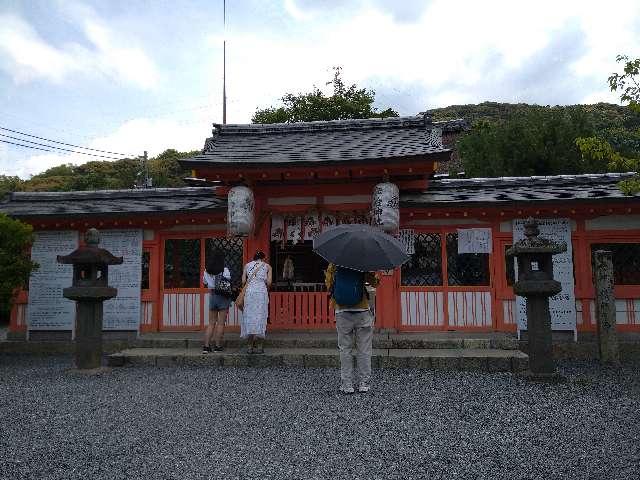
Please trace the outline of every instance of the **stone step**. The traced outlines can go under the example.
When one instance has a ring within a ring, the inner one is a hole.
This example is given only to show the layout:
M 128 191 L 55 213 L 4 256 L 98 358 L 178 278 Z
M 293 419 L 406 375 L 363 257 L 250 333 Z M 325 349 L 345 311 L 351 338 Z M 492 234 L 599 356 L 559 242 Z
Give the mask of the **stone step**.
M 339 354 L 336 348 L 266 348 L 264 354 L 247 354 L 243 348 L 228 348 L 221 352 L 214 352 L 204 355 L 199 349 L 187 348 L 132 348 L 108 356 L 108 365 L 116 367 L 125 365 L 162 367 L 169 366 L 210 366 L 221 367 L 225 366 L 274 367 L 290 366 L 305 367 L 339 367 Z M 497 372 L 519 372 L 528 369 L 528 356 L 519 350 L 480 348 L 455 348 L 415 349 L 405 348 L 403 349 L 374 349 L 372 359 L 372 368 L 410 368 Z
M 516 338 L 508 337 L 471 337 L 467 338 L 436 337 L 429 335 L 403 335 L 399 334 L 394 336 L 380 335 L 373 336 L 373 348 L 378 349 L 489 349 L 518 350 L 519 346 Z M 335 333 L 331 334 L 313 335 L 308 334 L 296 335 L 267 335 L 265 342 L 265 348 L 306 348 L 335 349 L 337 345 L 337 338 Z M 195 338 L 168 338 L 144 336 L 135 342 L 137 347 L 150 348 L 175 348 L 198 349 L 202 347 L 202 334 Z M 246 340 L 241 339 L 236 335 L 225 335 L 225 344 L 227 348 L 240 348 L 246 344 Z

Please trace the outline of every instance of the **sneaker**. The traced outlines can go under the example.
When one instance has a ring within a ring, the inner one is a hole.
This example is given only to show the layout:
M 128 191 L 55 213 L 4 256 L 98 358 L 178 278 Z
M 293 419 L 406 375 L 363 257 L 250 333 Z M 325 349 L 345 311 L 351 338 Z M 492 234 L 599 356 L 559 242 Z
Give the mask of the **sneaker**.
M 222 352 L 224 348 L 223 346 L 215 346 L 213 349 L 214 352 Z
M 358 392 L 360 393 L 364 393 L 369 392 L 370 388 L 370 386 L 365 382 L 361 382 L 358 387 Z
M 210 346 L 203 346 L 202 354 L 207 354 L 211 352 L 212 350 Z
M 355 393 L 355 391 L 353 387 L 351 386 L 341 386 L 339 389 L 340 392 L 346 394 L 351 394 Z

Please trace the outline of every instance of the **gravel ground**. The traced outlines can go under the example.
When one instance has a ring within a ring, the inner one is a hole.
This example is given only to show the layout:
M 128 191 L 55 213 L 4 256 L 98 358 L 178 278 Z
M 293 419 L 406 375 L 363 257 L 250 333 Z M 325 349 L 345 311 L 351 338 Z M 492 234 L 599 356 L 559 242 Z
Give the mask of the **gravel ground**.
M 640 365 L 626 365 L 620 372 L 603 370 L 594 363 L 568 363 L 560 366 L 570 382 L 559 385 L 533 385 L 513 375 L 431 371 L 387 370 L 375 372 L 375 384 L 370 394 L 337 395 L 337 369 L 169 368 L 120 368 L 93 378 L 70 373 L 71 357 L 0 357 L 0 479 L 120 479 L 129 478 L 170 479 L 232 479 L 239 478 L 282 479 L 562 479 L 640 479 Z

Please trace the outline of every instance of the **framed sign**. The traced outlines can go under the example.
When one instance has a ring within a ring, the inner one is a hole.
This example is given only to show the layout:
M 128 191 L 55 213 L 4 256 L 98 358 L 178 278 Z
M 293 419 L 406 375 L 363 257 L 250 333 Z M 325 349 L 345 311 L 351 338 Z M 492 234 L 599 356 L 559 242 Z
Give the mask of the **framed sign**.
M 74 301 L 64 298 L 62 292 L 64 288 L 72 286 L 73 266 L 60 264 L 57 261 L 57 255 L 67 255 L 78 248 L 78 233 L 74 231 L 45 231 L 34 233 L 34 239 L 31 250 L 31 259 L 38 264 L 39 268 L 30 275 L 29 287 L 27 321 L 29 330 L 72 330 L 75 317 L 76 307 Z

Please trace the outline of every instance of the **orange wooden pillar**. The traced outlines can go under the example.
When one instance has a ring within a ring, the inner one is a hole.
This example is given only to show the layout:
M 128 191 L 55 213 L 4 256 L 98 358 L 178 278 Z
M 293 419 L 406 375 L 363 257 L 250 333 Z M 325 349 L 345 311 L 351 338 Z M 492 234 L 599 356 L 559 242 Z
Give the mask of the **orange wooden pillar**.
M 397 329 L 399 324 L 400 306 L 399 284 L 400 282 L 400 269 L 398 268 L 390 272 L 386 272 L 382 273 L 380 283 L 376 290 L 376 322 L 375 327 L 378 329 Z
M 254 213 L 255 223 L 254 232 L 248 236 L 245 242 L 245 263 L 252 260 L 256 251 L 260 250 L 264 252 L 266 256 L 266 261 L 269 262 L 270 258 L 270 217 L 269 213 L 266 209 L 266 197 L 256 195 L 255 200 L 255 208 Z

